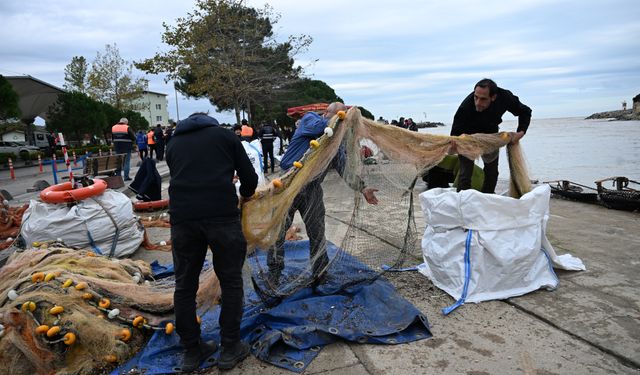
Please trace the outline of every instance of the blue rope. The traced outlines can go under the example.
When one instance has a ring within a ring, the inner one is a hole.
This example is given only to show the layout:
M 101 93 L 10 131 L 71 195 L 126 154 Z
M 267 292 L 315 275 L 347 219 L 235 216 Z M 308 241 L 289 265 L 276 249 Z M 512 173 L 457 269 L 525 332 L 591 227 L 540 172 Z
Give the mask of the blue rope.
M 468 229 L 467 239 L 466 237 L 465 246 L 464 262 L 465 264 L 465 278 L 464 282 L 463 289 L 460 299 L 456 301 L 453 305 L 442 309 L 442 314 L 447 315 L 465 303 L 465 300 L 467 295 L 471 272 L 470 267 L 470 247 L 472 236 L 473 231 Z

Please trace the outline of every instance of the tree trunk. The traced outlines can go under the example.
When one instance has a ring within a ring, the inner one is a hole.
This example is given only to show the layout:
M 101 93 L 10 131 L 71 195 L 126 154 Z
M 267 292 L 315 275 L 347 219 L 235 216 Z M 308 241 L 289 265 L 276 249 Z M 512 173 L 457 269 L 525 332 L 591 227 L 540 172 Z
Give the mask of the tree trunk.
M 236 102 L 235 106 L 234 107 L 236 118 L 236 122 L 239 126 L 241 124 L 240 111 L 240 105 Z

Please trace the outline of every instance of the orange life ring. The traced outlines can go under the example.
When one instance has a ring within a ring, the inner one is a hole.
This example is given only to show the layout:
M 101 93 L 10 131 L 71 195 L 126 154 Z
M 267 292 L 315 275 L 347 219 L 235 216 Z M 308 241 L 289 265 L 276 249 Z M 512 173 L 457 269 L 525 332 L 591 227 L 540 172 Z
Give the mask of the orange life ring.
M 144 201 L 140 201 L 133 203 L 134 211 L 150 211 L 162 209 L 169 207 L 169 199 L 161 199 L 163 200 L 151 201 L 146 202 Z
M 107 184 L 104 180 L 98 179 L 93 179 L 93 184 L 86 187 L 73 189 L 71 182 L 65 182 L 60 184 L 49 186 L 40 193 L 41 200 L 48 203 L 64 203 L 78 201 L 101 194 L 106 190 Z

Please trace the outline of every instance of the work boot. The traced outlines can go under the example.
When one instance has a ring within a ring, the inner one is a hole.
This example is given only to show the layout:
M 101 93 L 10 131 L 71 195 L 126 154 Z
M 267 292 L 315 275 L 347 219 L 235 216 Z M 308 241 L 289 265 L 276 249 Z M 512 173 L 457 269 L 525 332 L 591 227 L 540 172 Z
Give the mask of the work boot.
M 219 369 L 226 370 L 232 369 L 234 367 L 245 358 L 247 357 L 250 351 L 249 345 L 241 341 L 237 341 L 236 343 L 228 345 L 223 345 L 221 351 L 219 359 L 218 364 Z
M 215 342 L 211 341 L 204 342 L 200 341 L 198 345 L 192 348 L 188 348 L 185 352 L 183 359 L 182 372 L 191 372 L 197 370 L 202 362 L 218 350 L 218 346 Z

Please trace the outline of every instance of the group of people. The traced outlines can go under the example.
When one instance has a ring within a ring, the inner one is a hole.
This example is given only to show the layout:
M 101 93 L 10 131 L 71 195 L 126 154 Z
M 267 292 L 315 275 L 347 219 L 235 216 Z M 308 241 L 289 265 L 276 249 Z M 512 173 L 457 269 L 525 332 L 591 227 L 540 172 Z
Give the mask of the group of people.
M 167 148 L 167 163 L 171 174 L 169 190 L 172 250 L 176 279 L 174 302 L 177 332 L 185 349 L 182 367 L 183 372 L 195 371 L 205 359 L 218 350 L 218 343 L 202 341 L 196 314 L 196 298 L 199 277 L 208 249 L 212 250 L 214 267 L 222 290 L 222 302 L 220 318 L 221 349 L 218 365 L 221 369 L 231 369 L 249 354 L 249 345 L 240 339 L 240 327 L 243 311 L 243 291 L 242 270 L 247 248 L 240 221 L 240 205 L 252 197 L 258 184 L 258 177 L 243 144 L 250 141 L 254 132 L 246 122 L 236 130 L 238 136 L 220 127 L 217 120 L 203 113 L 195 113 L 179 123 Z M 518 131 L 511 136 L 515 143 L 526 134 L 532 111 L 510 92 L 499 87 L 490 79 L 483 79 L 475 85 L 474 90 L 462 103 L 455 115 L 451 135 L 482 133 L 496 133 L 506 110 L 519 117 Z M 284 233 L 297 210 L 301 213 L 309 237 L 311 264 L 314 282 L 322 282 L 329 259 L 327 255 L 324 218 L 325 213 L 322 185 L 324 174 L 306 185 L 295 198 L 286 218 L 285 226 L 268 257 L 269 273 L 276 283 L 284 268 Z M 289 169 L 309 148 L 310 141 L 322 135 L 331 117 L 348 108 L 342 103 L 336 102 L 330 104 L 322 116 L 311 111 L 303 116 L 280 163 L 282 171 Z M 497 154 L 483 155 L 485 174 L 483 192 L 492 193 L 497 179 Z M 469 189 L 473 161 L 460 155 L 460 180 L 458 190 Z M 362 180 L 350 181 L 350 188 L 360 192 L 369 204 L 378 204 L 375 187 L 367 186 Z M 344 171 L 345 159 L 344 151 L 340 150 L 329 165 L 342 175 Z M 263 142 L 279 135 L 264 125 L 258 135 Z M 234 176 L 240 181 L 238 191 L 234 186 Z M 265 151 L 264 167 L 268 165 Z M 271 171 L 275 169 L 271 158 Z M 262 143 L 263 150 L 269 149 Z
M 282 152 L 282 144 L 283 140 L 281 135 L 277 128 L 267 122 L 263 123 L 257 132 L 251 127 L 246 119 L 242 119 L 241 124 L 233 127 L 233 131 L 237 136 L 246 141 L 252 143 L 259 140 L 261 158 L 263 159 L 262 168 L 266 173 L 270 168 L 272 174 L 275 172 L 275 165 L 274 146 L 278 147 L 276 151 L 280 155 Z
M 155 128 L 149 130 L 146 134 L 142 129 L 135 133 L 128 124 L 128 118 L 121 118 L 118 123 L 112 127 L 112 140 L 116 154 L 124 154 L 125 158 L 123 167 L 124 181 L 129 181 L 133 179 L 130 176 L 130 164 L 132 151 L 137 148 L 141 161 L 148 157 L 152 159 L 155 151 L 156 156 L 156 160 L 160 161 L 164 160 L 165 146 L 171 138 L 173 133 L 173 125 L 165 130 L 161 124 L 157 124 Z
M 142 130 L 138 130 L 136 137 L 136 144 L 138 151 L 141 160 L 148 157 L 153 158 L 154 151 L 156 155 L 156 160 L 160 161 L 164 160 L 164 154 L 165 146 L 171 138 L 173 133 L 174 127 L 173 125 L 166 128 L 163 128 L 161 124 L 157 124 L 155 128 L 151 129 L 146 133 Z

